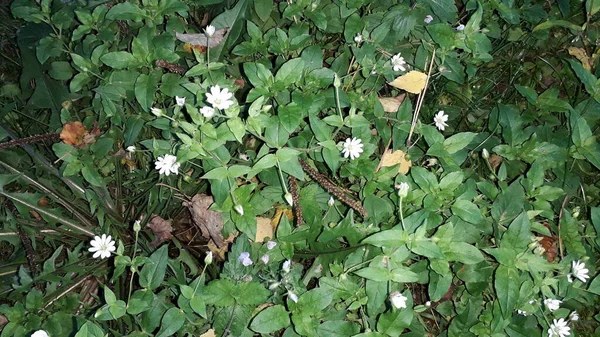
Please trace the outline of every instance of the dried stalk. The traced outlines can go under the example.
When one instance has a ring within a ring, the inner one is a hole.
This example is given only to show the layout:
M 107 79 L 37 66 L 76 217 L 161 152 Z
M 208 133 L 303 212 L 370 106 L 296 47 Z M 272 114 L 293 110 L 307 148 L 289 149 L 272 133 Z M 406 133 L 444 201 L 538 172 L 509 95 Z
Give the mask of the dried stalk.
M 41 134 L 28 137 L 20 139 L 16 139 L 8 142 L 0 143 L 0 151 L 6 149 L 23 145 L 28 144 L 46 141 L 50 141 L 54 142 L 59 139 L 59 133 L 44 133 L 46 134 Z
M 297 226 L 301 226 L 304 222 L 301 205 L 300 206 L 297 181 L 294 176 L 288 175 L 290 193 L 291 193 L 293 201 L 294 212 L 295 212 Z

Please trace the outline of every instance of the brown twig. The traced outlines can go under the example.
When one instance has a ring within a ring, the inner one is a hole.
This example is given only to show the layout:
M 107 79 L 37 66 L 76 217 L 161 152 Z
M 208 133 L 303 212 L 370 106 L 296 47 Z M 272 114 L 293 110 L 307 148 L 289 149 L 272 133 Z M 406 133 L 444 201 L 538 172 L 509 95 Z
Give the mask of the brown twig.
M 351 198 L 342 192 L 340 187 L 334 184 L 326 177 L 313 168 L 304 161 L 302 159 L 298 159 L 301 165 L 305 172 L 307 172 L 309 176 L 330 193 L 334 195 L 341 201 L 359 213 L 365 218 L 368 216 L 368 212 L 364 208 L 359 202 Z
M 183 75 L 185 72 L 185 68 L 182 66 L 177 64 L 171 63 L 165 60 L 157 60 L 154 64 L 158 67 L 163 68 L 173 73 L 180 74 L 178 75 Z
M 304 224 L 303 214 L 302 213 L 302 209 L 299 200 L 298 187 L 296 179 L 292 175 L 288 175 L 289 185 L 289 189 L 292 196 L 293 201 L 293 205 L 296 218 L 296 222 L 297 226 L 300 226 Z

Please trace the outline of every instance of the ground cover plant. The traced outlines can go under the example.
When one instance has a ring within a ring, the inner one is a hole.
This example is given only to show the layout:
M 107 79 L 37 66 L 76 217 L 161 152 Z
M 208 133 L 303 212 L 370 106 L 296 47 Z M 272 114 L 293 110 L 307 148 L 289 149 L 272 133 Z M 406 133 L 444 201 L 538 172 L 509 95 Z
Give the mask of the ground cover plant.
M 2 83 L 0 89 L 0 336 L 335 336 L 383 337 L 388 336 L 600 336 L 598 257 L 600 149 L 597 137 L 600 125 L 599 0 L 505 1 L 227 0 L 144 0 L 140 1 L 18 0 L 3 5 Z

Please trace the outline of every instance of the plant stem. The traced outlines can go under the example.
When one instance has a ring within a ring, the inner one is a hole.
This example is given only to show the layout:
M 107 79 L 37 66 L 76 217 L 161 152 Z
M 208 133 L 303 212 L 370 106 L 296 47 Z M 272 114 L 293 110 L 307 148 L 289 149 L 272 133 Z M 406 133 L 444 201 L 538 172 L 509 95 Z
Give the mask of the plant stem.
M 406 231 L 403 215 L 402 205 L 403 203 L 403 197 L 400 197 L 399 206 L 399 213 L 401 221 L 401 225 L 403 230 Z

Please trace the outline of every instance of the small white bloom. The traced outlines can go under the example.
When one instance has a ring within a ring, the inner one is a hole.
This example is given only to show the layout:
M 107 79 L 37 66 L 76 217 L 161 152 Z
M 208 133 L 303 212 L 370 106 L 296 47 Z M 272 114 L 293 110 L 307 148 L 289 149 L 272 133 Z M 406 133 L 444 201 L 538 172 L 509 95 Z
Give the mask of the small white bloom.
M 391 62 L 394 71 L 406 71 L 405 65 L 406 63 L 403 57 L 399 56 L 402 54 L 398 53 L 392 57 Z
M 284 197 L 287 203 L 291 206 L 293 206 L 294 205 L 293 198 L 292 194 L 290 192 L 286 192 L 288 193 L 285 193 Z
M 403 182 L 399 184 L 395 187 L 398 189 L 398 196 L 401 198 L 406 198 L 408 194 L 410 187 L 409 183 Z
M 168 176 L 172 173 L 174 174 L 178 174 L 178 170 L 180 166 L 180 163 L 177 163 L 177 157 L 169 154 L 168 154 L 163 157 L 158 157 L 155 163 L 155 169 L 159 170 L 159 174 Z
M 204 261 L 205 265 L 210 265 L 212 263 L 213 259 L 213 252 L 211 251 L 209 251 L 205 257 Z
M 543 255 L 544 254 L 546 250 L 541 246 L 539 246 L 534 249 L 534 254 L 538 255 L 539 256 Z
M 139 232 L 141 229 L 141 222 L 140 220 L 136 220 L 134 223 L 133 228 L 134 232 Z
M 243 215 L 244 215 L 244 210 L 242 205 L 238 204 L 234 206 L 234 209 L 238 214 Z
M 249 156 L 245 153 L 240 153 L 238 157 L 240 157 L 238 158 L 244 161 L 248 161 L 249 160 Z
M 288 298 L 294 302 L 297 303 L 298 301 L 298 296 L 294 293 L 290 291 L 288 291 Z
M 249 266 L 253 264 L 253 262 L 250 258 L 250 254 L 247 252 L 242 252 L 238 258 L 239 261 L 245 266 Z
M 567 279 L 569 283 L 573 283 L 574 279 L 573 280 L 573 275 L 571 274 L 567 274 Z
M 205 106 L 200 109 L 200 113 L 206 118 L 210 118 L 214 116 L 215 114 L 215 109 L 211 108 L 212 107 Z
M 183 107 L 185 104 L 186 97 L 182 97 L 176 96 L 176 104 L 181 107 Z
M 553 322 L 548 330 L 548 336 L 551 337 L 565 337 L 570 335 L 570 327 L 567 326 L 567 322 L 562 318 L 558 320 L 554 319 Z
M 268 241 L 266 244 L 268 250 L 271 250 L 278 244 L 274 241 Z
M 570 313 L 569 318 L 572 321 L 577 321 L 579 320 L 579 316 L 577 312 L 575 311 L 574 311 Z
M 358 139 L 354 137 L 352 139 L 348 137 L 343 145 L 343 148 L 342 153 L 344 154 L 344 158 L 346 158 L 350 157 L 351 160 L 358 158 L 363 151 L 363 145 L 361 139 Z
M 268 263 L 270 259 L 269 255 L 266 254 L 261 257 L 261 261 L 265 264 L 269 264 Z
M 333 207 L 335 203 L 335 201 L 333 197 L 331 195 L 328 201 L 328 206 Z
M 426 307 L 431 307 L 431 301 L 427 301 L 425 304 Z
M 407 300 L 408 298 L 399 292 L 397 291 L 392 293 L 391 292 L 389 299 L 393 306 L 398 309 L 403 308 L 407 308 Z
M 322 264 L 320 264 L 316 266 L 314 270 L 314 273 L 318 274 L 322 272 L 323 268 Z
M 523 316 L 527 316 L 530 314 L 527 311 L 523 310 L 517 310 L 517 313 Z
M 562 301 L 555 299 L 546 299 L 545 298 L 544 303 L 547 307 L 550 312 L 551 310 L 551 312 L 556 310 L 559 309 L 560 305 L 562 302 Z
M 428 24 L 432 22 L 433 21 L 433 17 L 431 15 L 427 15 L 424 20 L 425 23 Z
M 216 28 L 214 26 L 210 25 L 208 25 L 205 30 L 206 34 L 208 37 L 212 37 L 214 34 L 216 30 Z
M 285 273 L 289 273 L 291 268 L 291 260 L 288 259 L 283 263 L 282 270 Z
M 153 114 L 158 117 L 161 117 L 163 113 L 162 110 L 163 109 L 151 107 L 150 109 L 152 114 Z
M 463 31 L 465 28 L 466 27 L 462 24 L 459 24 L 456 28 L 457 31 Z
M 489 159 L 490 153 L 489 155 L 489 151 L 485 148 L 482 151 L 482 157 L 485 159 Z
M 136 151 L 136 147 L 132 145 L 130 147 L 129 145 L 126 149 L 126 151 L 132 153 Z
M 233 95 L 226 87 L 222 89 L 217 85 L 210 87 L 210 94 L 208 91 L 206 94 L 207 101 L 216 109 L 224 110 L 228 108 L 234 103 L 232 99 Z
M 99 257 L 102 259 L 107 258 L 111 256 L 111 252 L 115 251 L 116 247 L 115 246 L 115 242 L 110 235 L 102 234 L 102 236 L 96 236 L 90 242 L 91 247 L 87 250 L 90 252 L 94 252 L 93 258 L 97 258 Z
M 574 277 L 578 279 L 582 282 L 585 283 L 590 276 L 588 275 L 589 271 L 586 267 L 585 269 L 585 263 L 584 263 L 580 261 L 573 261 L 572 264 L 572 273 Z
M 433 122 L 434 120 L 435 125 L 440 131 L 444 131 L 447 126 L 448 128 L 448 124 L 446 122 L 448 121 L 448 117 L 443 110 L 440 110 L 434 117 Z
M 363 36 L 359 33 L 356 33 L 358 34 L 354 37 L 354 41 L 359 44 L 364 40 Z
M 30 336 L 33 337 L 49 337 L 48 333 L 46 331 L 42 330 L 39 330 L 35 332 Z

